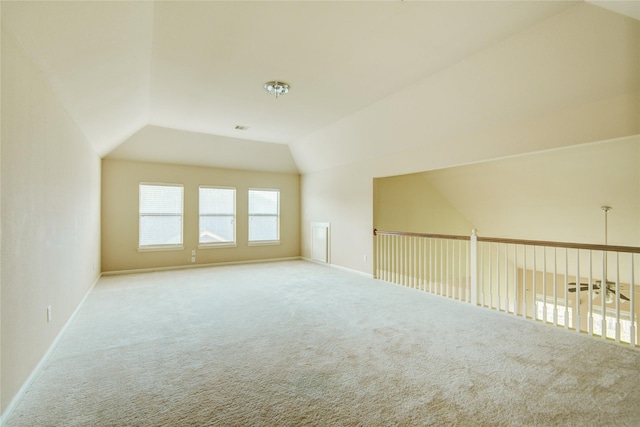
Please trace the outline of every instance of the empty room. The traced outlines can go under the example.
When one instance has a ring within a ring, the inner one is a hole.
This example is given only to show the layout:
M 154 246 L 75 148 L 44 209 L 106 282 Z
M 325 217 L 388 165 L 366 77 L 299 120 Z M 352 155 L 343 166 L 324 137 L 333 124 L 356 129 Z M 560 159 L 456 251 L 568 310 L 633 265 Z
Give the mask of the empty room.
M 0 280 L 0 426 L 305 425 L 640 425 L 640 351 L 637 322 L 640 306 L 640 1 L 1 1 Z

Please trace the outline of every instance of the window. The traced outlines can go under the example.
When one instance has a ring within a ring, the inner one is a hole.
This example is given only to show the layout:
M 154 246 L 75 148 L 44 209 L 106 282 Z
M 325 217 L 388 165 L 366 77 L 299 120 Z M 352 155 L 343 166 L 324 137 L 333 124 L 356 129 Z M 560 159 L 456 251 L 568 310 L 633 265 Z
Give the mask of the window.
M 279 190 L 250 189 L 248 203 L 249 222 L 248 239 L 250 244 L 275 243 L 279 243 Z
M 183 186 L 178 184 L 160 184 L 140 183 L 139 188 L 139 249 L 182 249 L 183 237 Z
M 233 188 L 222 188 L 201 186 L 199 189 L 199 245 L 204 246 L 224 246 L 235 245 L 235 202 L 236 190 Z
M 536 308 L 536 320 L 544 320 L 545 306 L 546 308 L 546 321 L 549 323 L 553 323 L 554 319 L 554 307 L 557 311 L 557 325 L 564 326 L 566 321 L 565 314 L 568 314 L 568 327 L 573 327 L 573 321 L 572 308 L 566 306 L 566 301 L 563 299 L 557 299 L 557 305 L 554 305 L 554 301 L 553 297 L 548 296 L 546 300 L 546 304 L 544 304 L 544 300 L 542 295 L 537 295 L 535 304 Z
M 631 338 L 631 317 L 629 312 L 621 311 L 620 314 L 620 340 L 623 342 L 629 343 Z M 616 338 L 616 321 L 615 312 L 610 315 L 606 315 L 605 321 L 606 323 L 606 337 L 614 339 Z M 602 311 L 598 308 L 594 308 L 592 315 L 593 315 L 593 334 L 596 335 L 602 336 Z M 607 313 L 611 313 L 611 308 Z

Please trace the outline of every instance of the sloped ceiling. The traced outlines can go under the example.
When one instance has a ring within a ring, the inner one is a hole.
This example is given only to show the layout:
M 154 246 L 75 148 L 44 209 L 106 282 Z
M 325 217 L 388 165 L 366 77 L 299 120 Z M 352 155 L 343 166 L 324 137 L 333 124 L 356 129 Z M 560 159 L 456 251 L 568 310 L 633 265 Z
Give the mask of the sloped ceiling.
M 164 163 L 183 164 L 206 167 L 211 165 L 214 158 L 216 165 L 231 169 L 256 170 L 274 172 L 297 173 L 298 171 L 287 145 L 254 141 L 158 127 L 154 126 L 146 126 L 109 154 L 108 158 Z
M 604 215 L 600 206 L 614 207 L 608 214 L 608 244 L 637 246 L 640 239 L 640 135 L 616 140 L 559 149 L 462 166 L 425 172 L 418 174 L 446 197 L 449 202 L 485 236 L 604 244 Z
M 380 176 L 422 171 L 546 149 L 626 136 L 640 133 L 640 21 L 588 4 L 579 4 L 417 82 L 349 116 L 300 139 L 291 144 L 293 155 L 302 171 L 312 171 L 366 161 L 375 164 L 384 163 L 378 168 Z
M 2 31 L 8 30 L 12 32 L 28 55 L 40 68 L 65 107 L 98 154 L 104 155 L 148 123 L 153 17 L 153 4 L 148 2 L 60 2 L 2 1 Z
M 471 132 L 619 96 L 628 96 L 639 91 L 638 21 L 581 1 L 447 2 L 416 1 L 298 2 L 165 1 L 153 2 L 2 1 L 2 28 L 11 32 L 31 59 L 37 63 L 69 112 L 100 156 L 141 158 L 148 151 L 148 160 L 175 162 L 176 145 L 180 147 L 182 164 L 290 171 L 292 157 L 299 172 L 308 173 L 422 146 L 452 164 L 480 159 L 451 158 L 442 142 L 463 131 Z M 261 89 L 266 80 L 281 79 L 292 85 L 291 93 L 276 100 Z M 244 150 L 245 162 L 226 156 L 212 156 L 204 147 L 208 143 L 218 151 L 265 144 L 261 151 Z M 152 136 L 163 141 L 152 150 L 141 150 L 144 137 Z M 621 13 L 634 14 L 636 2 L 621 2 Z M 510 150 L 530 151 L 543 148 L 535 145 Z M 195 133 L 190 138 L 174 130 Z M 291 151 L 283 150 L 275 145 L 284 143 Z M 249 128 L 243 131 L 235 129 L 238 124 Z M 507 155 L 498 149 L 490 155 Z M 463 146 L 454 151 L 468 152 Z

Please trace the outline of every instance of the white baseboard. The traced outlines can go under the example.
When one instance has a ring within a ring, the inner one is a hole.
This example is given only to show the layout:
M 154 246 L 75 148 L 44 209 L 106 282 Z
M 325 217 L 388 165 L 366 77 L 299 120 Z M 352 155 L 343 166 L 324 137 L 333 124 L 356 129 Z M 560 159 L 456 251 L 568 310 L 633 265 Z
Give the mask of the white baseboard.
M 372 279 L 373 275 L 370 273 L 368 273 L 353 269 L 345 267 L 332 264 L 331 263 L 330 267 L 333 268 L 352 273 L 367 277 Z
M 22 399 L 35 378 L 51 355 L 68 328 L 93 289 L 101 277 L 100 273 L 85 294 L 76 308 L 55 338 L 47 350 L 18 391 L 0 417 L 0 426 L 4 425 L 4 421 L 8 420 L 12 412 Z
M 231 265 L 251 264 L 297 260 L 303 259 L 299 256 L 294 257 L 276 258 L 235 261 L 214 263 L 198 264 L 191 264 L 174 266 L 143 268 L 139 269 L 123 270 L 111 271 L 102 273 L 102 276 L 108 276 L 143 273 L 151 272 L 166 271 L 211 267 Z
M 325 263 L 305 257 L 301 257 L 303 260 L 322 265 L 348 272 L 360 275 L 362 275 L 369 278 L 373 278 L 372 274 L 353 269 L 346 267 L 340 266 L 338 265 Z

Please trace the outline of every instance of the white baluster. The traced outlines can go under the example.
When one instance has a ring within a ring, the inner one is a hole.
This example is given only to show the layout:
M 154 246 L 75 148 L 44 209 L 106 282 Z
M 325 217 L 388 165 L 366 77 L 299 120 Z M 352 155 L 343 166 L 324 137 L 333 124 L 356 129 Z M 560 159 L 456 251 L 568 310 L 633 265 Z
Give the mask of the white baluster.
M 494 307 L 493 300 L 494 302 L 493 295 L 493 243 L 489 243 L 489 259 L 488 263 L 489 267 L 489 308 L 493 308 Z
M 399 236 L 392 235 L 390 236 L 391 254 L 392 256 L 390 262 L 391 262 L 390 269 L 390 283 L 397 283 L 397 254 L 398 248 Z
M 537 300 L 537 262 L 536 251 L 537 247 L 533 245 L 533 269 L 532 273 L 533 277 L 532 294 L 532 308 L 533 306 L 532 318 L 535 320 L 537 316 L 537 313 L 535 305 Z
M 422 241 L 423 256 L 422 254 L 423 262 L 423 272 L 422 276 L 423 282 L 423 290 L 427 291 L 428 273 L 427 267 L 428 263 L 427 261 L 428 253 L 427 248 L 428 238 L 423 238 Z
M 571 322 L 569 318 L 569 305 L 568 276 L 569 271 L 568 266 L 568 248 L 565 248 L 565 290 L 564 297 L 565 295 L 565 329 L 568 329 Z
M 527 319 L 527 291 L 526 287 L 527 281 L 527 246 L 523 244 L 523 300 L 522 298 L 523 304 L 523 317 Z
M 466 264 L 466 279 L 465 300 L 470 303 L 472 302 L 471 295 L 471 279 L 472 275 L 470 263 L 471 251 L 471 239 L 469 243 L 465 242 Z
M 621 326 L 620 321 L 620 288 L 619 265 L 619 252 L 616 252 L 616 293 L 615 300 L 616 322 L 615 339 L 617 343 L 620 343 Z
M 637 344 L 637 332 L 635 310 L 635 302 L 634 267 L 634 254 L 630 252 L 630 296 L 629 294 L 630 302 L 630 317 L 631 321 L 630 334 L 630 345 L 634 348 Z
M 477 236 L 476 231 L 477 230 L 473 229 L 470 239 L 469 261 L 470 271 L 469 269 L 470 285 L 470 302 L 474 305 L 478 305 L 478 268 L 477 263 L 478 257 Z
M 589 289 L 587 292 L 587 305 L 588 303 L 587 312 L 588 317 L 587 320 L 587 332 L 589 335 L 593 335 L 593 251 L 589 249 L 589 282 L 587 285 Z M 576 283 L 576 292 L 580 292 L 580 283 Z
M 433 293 L 433 239 L 429 237 L 429 292 Z
M 497 302 L 497 307 L 496 307 L 498 311 L 501 311 L 501 293 L 500 288 L 501 290 L 500 275 L 500 244 L 496 242 L 496 268 Z
M 576 311 L 576 325 L 575 329 L 577 332 L 581 332 L 580 315 L 580 293 L 579 289 L 580 283 L 580 270 L 579 266 L 580 264 L 579 260 L 580 256 L 580 251 L 578 248 L 576 251 L 576 290 L 575 294 L 576 304 L 575 303 Z
M 446 241 L 446 259 L 445 264 L 446 278 L 445 285 L 446 297 L 450 297 L 450 274 L 449 276 L 450 270 L 450 258 L 449 245 L 450 241 L 448 238 Z
M 462 267 L 463 263 L 463 252 L 462 248 L 464 243 L 463 241 L 459 241 L 459 250 L 458 261 L 459 259 L 458 266 L 458 271 L 459 269 L 458 276 L 458 298 L 461 302 L 463 300 L 462 293 L 463 295 L 462 289 L 463 271 Z
M 553 276 L 553 291 L 552 295 L 553 301 L 553 322 L 555 326 L 558 326 L 559 315 L 557 286 L 558 282 L 557 275 L 558 274 L 557 269 L 557 249 L 558 248 L 554 247 L 553 258 L 554 269 Z
M 513 290 L 514 300 L 513 307 L 514 315 L 518 316 L 518 305 L 519 301 L 518 288 L 518 255 L 517 257 L 518 249 L 518 245 L 514 243 L 514 273 Z
M 444 295 L 444 289 L 443 285 L 444 279 L 444 240 L 440 238 L 440 271 L 439 278 L 438 282 L 440 282 L 440 290 L 439 294 L 440 296 Z
M 508 314 L 510 312 L 509 289 L 509 275 L 508 248 L 508 244 L 504 244 L 505 250 L 504 248 L 505 256 L 505 288 L 506 292 L 505 301 L 505 310 Z
M 600 290 L 601 299 L 602 315 L 602 330 L 601 337 L 606 340 L 607 336 L 606 313 L 606 288 L 608 275 L 607 274 L 607 252 L 603 250 L 603 254 L 602 275 L 602 280 Z
M 546 258 L 546 246 L 543 246 L 543 323 L 547 323 L 548 319 L 547 312 L 547 288 L 546 279 L 547 275 Z
M 483 243 L 480 246 L 480 253 L 481 261 L 480 265 L 481 273 L 480 279 L 481 277 L 481 297 L 482 307 L 486 306 L 485 295 L 485 249 L 486 245 L 487 244 Z
M 422 243 L 423 237 L 416 237 L 416 276 L 417 274 L 416 281 L 417 279 L 416 285 L 417 289 L 422 290 Z

